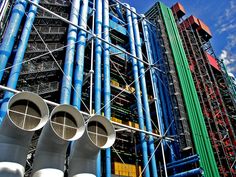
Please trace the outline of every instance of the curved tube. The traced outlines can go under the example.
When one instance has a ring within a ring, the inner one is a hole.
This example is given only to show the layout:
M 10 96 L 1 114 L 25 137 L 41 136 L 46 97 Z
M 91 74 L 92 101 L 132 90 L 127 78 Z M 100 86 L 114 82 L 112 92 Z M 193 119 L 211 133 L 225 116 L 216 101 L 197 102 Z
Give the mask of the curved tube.
M 67 38 L 67 44 L 65 60 L 64 65 L 64 71 L 65 75 L 63 75 L 61 92 L 60 103 L 63 104 L 70 104 L 71 92 L 71 88 L 74 63 L 75 46 L 77 39 L 77 29 L 75 26 L 71 25 L 69 25 L 68 33 Z M 70 20 L 73 24 L 78 25 L 79 14 L 80 4 L 80 0 L 73 0 L 71 7 L 71 9 Z
M 106 118 L 110 120 L 111 116 L 111 110 L 110 97 L 111 93 L 110 80 L 110 59 L 109 48 L 109 44 L 105 43 L 103 43 L 104 49 L 104 53 L 103 57 L 104 61 L 104 101 L 105 108 L 104 106 L 104 114 Z M 109 37 L 110 39 L 109 32 L 109 1 L 107 0 L 103 0 L 103 39 L 109 42 Z M 111 151 L 109 147 L 107 150 L 106 148 L 106 177 L 111 177 Z
M 92 117 L 87 121 L 86 129 L 84 135 L 78 140 L 74 143 L 72 148 L 72 152 L 70 156 L 69 167 L 69 177 L 96 177 L 96 169 L 97 157 L 101 149 L 105 149 L 109 148 L 114 144 L 116 137 L 115 129 L 109 120 L 102 116 L 96 115 Z
M 143 62 L 142 49 L 140 35 L 137 17 L 135 8 L 131 7 L 132 14 L 133 26 L 135 40 L 136 48 L 136 54 L 139 59 L 138 63 L 139 75 L 141 76 L 140 78 L 142 94 L 144 110 L 145 114 L 145 121 L 147 129 L 147 131 L 152 132 L 152 126 L 150 112 L 148 97 L 146 81 L 145 76 L 145 70 Z M 152 136 L 149 136 L 148 143 L 149 150 L 150 156 L 154 155 L 153 156 L 151 159 L 152 173 L 153 177 L 157 177 L 158 176 L 157 171 L 156 159 L 154 154 L 155 154 L 154 140 Z
M 43 99 L 37 95 L 33 93 L 27 92 L 23 92 L 16 94 L 9 100 L 8 104 L 8 108 L 6 116 L 1 126 L 0 131 L 0 152 L 2 152 L 0 158 L 0 176 L 19 177 L 23 177 L 24 173 L 27 155 L 32 137 L 35 131 L 43 127 L 46 123 L 48 119 L 49 115 L 49 111 L 47 106 Z
M 27 4 L 28 3 L 24 0 L 18 0 L 15 2 L 15 6 L 14 6 L 12 11 L 10 20 L 4 35 L 3 40 L 0 47 L 0 81 L 1 83 L 2 79 L 4 73 L 4 70 L 5 68 L 12 51 L 17 34 L 23 17 L 24 15 Z
M 197 169 L 193 169 L 185 172 L 180 173 L 170 176 L 171 177 L 186 177 L 199 175 L 203 175 L 204 173 L 202 169 L 203 168 L 195 168 Z
M 75 89 L 73 97 L 73 105 L 76 106 L 80 111 L 81 103 L 81 98 L 83 82 L 84 66 L 84 58 L 86 43 L 86 39 L 87 33 L 82 30 L 80 30 L 77 38 L 78 38 L 79 43 L 78 41 L 77 47 L 75 68 L 74 77 L 74 85 Z M 83 0 L 81 4 L 81 12 L 80 16 L 79 25 L 80 26 L 85 29 L 87 28 L 87 23 L 88 5 L 88 0 Z
M 22 66 L 22 64 L 21 64 L 24 58 L 24 56 L 28 43 L 28 41 L 32 27 L 37 11 L 37 7 L 33 5 L 31 5 L 27 17 L 23 30 L 20 40 L 17 50 L 17 52 L 14 59 L 13 66 L 11 70 L 9 78 L 7 83 L 7 87 L 14 89 L 16 88 L 18 79 L 19 77 Z M 2 120 L 2 119 L 5 115 L 5 114 L 7 107 L 7 102 L 5 102 L 1 105 L 1 109 L 2 113 L 0 119 L 0 124 Z M 11 92 L 6 91 L 4 94 L 4 98 L 2 99 L 7 100 L 11 98 L 14 94 Z M 35 3 L 38 4 L 40 0 L 34 0 Z
M 195 163 L 199 161 L 199 158 L 194 158 L 196 159 L 193 159 L 179 163 L 172 165 L 167 166 L 167 170 L 168 169 L 179 167 L 184 166 L 188 164 Z
M 139 80 L 138 69 L 138 64 L 136 59 L 132 58 L 133 73 L 135 82 L 135 90 L 137 105 L 139 123 L 140 129 L 144 130 L 144 119 L 142 107 L 142 102 L 141 97 Z M 129 40 L 130 47 L 130 51 L 132 55 L 136 56 L 135 45 L 134 35 L 133 28 L 132 20 L 131 15 L 130 6 L 127 4 L 123 4 L 127 7 L 126 12 L 127 20 L 128 24 Z M 143 160 L 143 164 L 144 168 L 147 164 L 147 166 L 144 172 L 145 177 L 150 177 L 150 173 L 148 164 L 148 160 L 147 143 L 145 139 L 145 134 L 141 133 L 140 132 L 140 137 L 142 144 L 141 143 L 142 148 Z
M 98 115 L 102 114 L 101 113 L 101 77 L 102 79 L 101 66 L 102 48 L 102 41 L 97 38 L 95 40 L 95 79 L 94 83 L 95 91 L 94 97 L 95 101 L 95 113 Z M 96 0 L 95 3 L 96 12 L 95 15 L 95 34 L 99 37 L 101 38 L 102 36 L 102 0 Z M 95 176 L 100 177 L 101 175 L 101 154 L 99 153 L 97 161 L 97 175 Z
M 196 154 L 191 156 L 178 160 L 177 160 L 173 162 L 167 164 L 167 166 L 170 166 L 180 163 L 190 160 L 195 159 L 199 159 L 200 158 L 198 154 Z
M 125 20 L 121 11 L 121 8 L 119 3 L 117 1 L 116 6 L 116 11 L 120 19 L 124 22 L 125 22 Z
M 53 109 L 51 114 L 50 119 L 43 129 L 38 142 L 35 155 L 33 166 L 32 177 L 64 177 L 64 164 L 66 156 L 66 152 L 68 147 L 69 142 L 79 139 L 83 134 L 85 130 L 84 121 L 82 114 L 74 107 L 70 105 L 59 105 Z

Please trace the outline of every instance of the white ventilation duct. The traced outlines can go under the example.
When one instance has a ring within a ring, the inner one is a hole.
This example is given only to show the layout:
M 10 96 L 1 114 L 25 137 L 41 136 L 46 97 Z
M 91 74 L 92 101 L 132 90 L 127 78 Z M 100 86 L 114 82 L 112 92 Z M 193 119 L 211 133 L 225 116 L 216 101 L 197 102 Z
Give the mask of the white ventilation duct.
M 101 149 L 105 149 L 110 147 L 114 144 L 116 137 L 115 129 L 109 120 L 103 116 L 96 115 L 92 117 L 87 121 L 85 132 L 83 136 L 73 144 L 72 151 L 70 156 L 69 165 L 69 177 L 96 177 L 96 170 L 97 156 L 98 154 Z
M 8 103 L 8 107 L 6 116 L 3 121 L 0 128 L 0 153 L 1 151 L 0 160 L 0 177 L 23 177 L 24 175 L 26 160 L 29 147 L 32 137 L 35 131 L 38 130 L 44 126 L 48 120 L 49 114 L 48 107 L 41 97 L 33 93 L 27 92 L 18 93 L 11 98 Z
M 83 134 L 85 130 L 85 126 L 83 117 L 81 113 L 74 107 L 70 105 L 60 105 L 55 107 L 51 114 L 49 122 L 45 126 L 40 136 L 36 151 L 33 165 L 33 169 L 32 176 L 35 177 L 64 177 L 64 167 L 67 149 L 70 141 L 78 140 Z

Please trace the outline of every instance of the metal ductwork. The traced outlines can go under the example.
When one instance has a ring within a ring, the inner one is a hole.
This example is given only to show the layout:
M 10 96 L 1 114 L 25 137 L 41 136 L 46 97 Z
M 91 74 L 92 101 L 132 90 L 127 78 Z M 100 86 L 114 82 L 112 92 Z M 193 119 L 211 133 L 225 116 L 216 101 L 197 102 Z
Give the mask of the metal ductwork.
M 38 130 L 44 126 L 48 120 L 49 114 L 48 106 L 41 97 L 33 93 L 27 92 L 22 92 L 15 95 L 9 100 L 8 105 L 7 113 L 1 125 L 0 130 L 0 153 L 1 151 L 0 160 L 0 176 L 7 177 L 23 177 L 24 175 L 26 160 L 29 147 L 32 137 L 35 131 Z
M 70 141 L 74 141 L 80 138 L 83 134 L 85 130 L 84 121 L 82 114 L 74 107 L 70 105 L 59 105 L 53 109 L 51 114 L 50 119 L 43 129 L 41 134 L 39 140 L 36 150 L 33 166 L 33 170 L 32 175 L 34 177 L 64 177 L 64 167 L 66 156 L 66 152 Z
M 110 147 L 114 144 L 116 137 L 115 129 L 111 123 L 108 119 L 104 117 L 99 115 L 95 115 L 88 120 L 87 123 L 85 132 L 83 136 L 73 144 L 72 151 L 69 162 L 69 177 L 96 177 L 96 173 L 97 159 L 98 154 L 101 149 L 106 149 Z

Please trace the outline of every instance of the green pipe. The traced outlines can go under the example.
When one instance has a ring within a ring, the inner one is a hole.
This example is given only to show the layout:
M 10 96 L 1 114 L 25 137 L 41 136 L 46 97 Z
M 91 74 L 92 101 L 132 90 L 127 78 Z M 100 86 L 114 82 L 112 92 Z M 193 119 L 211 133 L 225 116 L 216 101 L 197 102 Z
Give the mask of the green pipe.
M 180 60 L 182 68 L 184 69 L 180 70 L 182 74 L 181 78 L 187 77 L 183 83 L 185 83 L 186 91 L 190 91 L 190 93 L 188 97 L 187 96 L 189 103 L 191 100 L 191 104 L 188 105 L 191 106 L 191 114 L 193 114 L 195 115 L 190 117 L 196 117 L 198 113 L 193 107 L 195 103 L 194 97 L 195 95 L 191 93 L 192 87 L 190 82 L 192 78 L 189 78 L 188 72 L 187 72 L 189 68 L 187 67 L 186 69 L 185 65 L 186 66 L 183 60 Z M 169 28 L 172 30 L 171 35 L 176 37 L 172 39 L 172 41 L 175 45 L 175 47 L 173 47 L 174 53 L 174 54 L 178 55 L 179 60 L 180 59 L 183 58 L 182 52 L 181 49 L 178 44 L 179 42 L 177 40 L 175 32 L 176 32 L 174 28 L 171 27 L 173 27 L 173 23 L 172 23 Z M 205 157 L 207 157 L 207 155 L 204 150 L 202 152 L 201 150 L 203 158 L 202 159 L 202 163 L 204 167 L 210 170 L 209 167 L 205 161 Z M 196 129 L 197 127 L 198 131 L 197 134 L 202 134 L 200 129 L 199 126 L 198 122 L 195 122 L 194 125 L 197 126 L 193 128 Z M 172 18 L 171 17 L 168 11 L 167 12 L 165 12 L 169 14 L 168 18 Z M 201 145 L 200 143 L 199 146 Z M 203 148 L 205 149 L 204 146 Z M 204 153 L 204 157 L 203 155 Z
M 181 74 L 185 71 L 178 68 L 181 68 L 179 67 L 184 65 L 183 64 L 180 59 L 179 61 L 175 60 L 176 66 L 178 67 L 177 69 L 179 73 L 181 76 L 181 80 L 183 80 L 182 83 L 188 83 L 187 80 L 186 76 L 185 74 Z M 180 52 L 176 51 L 176 46 L 172 46 L 175 44 L 176 45 L 175 41 L 174 39 L 176 38 L 173 38 L 171 39 L 172 43 L 170 43 L 170 46 L 173 52 L 174 56 L 174 57 L 179 58 L 180 58 L 179 53 Z M 185 96 L 185 98 L 192 98 L 189 95 L 189 89 L 185 87 L 187 87 L 187 85 L 183 85 L 184 88 L 183 88 Z M 173 31 L 171 31 L 171 28 L 167 20 L 165 22 L 167 27 L 167 33 L 169 33 L 169 36 L 174 36 L 173 33 Z M 192 111 L 192 104 L 192 103 L 188 103 L 189 107 L 191 110 L 191 111 L 188 111 L 190 117 L 194 117 L 194 111 Z M 197 126 L 192 128 L 196 131 Z M 163 8 L 163 12 L 166 13 L 164 10 Z M 200 150 L 202 149 L 199 149 L 197 146 L 198 150 Z M 166 15 L 163 14 L 163 16 L 166 16 Z M 195 125 L 196 125 L 196 123 L 192 124 Z M 195 137 L 193 138 L 197 138 L 199 137 Z M 189 102 L 189 100 L 186 101 Z M 199 132 L 200 131 L 196 132 L 199 133 Z M 164 18 L 165 21 L 165 17 Z M 169 18 L 168 16 L 167 18 Z M 197 141 L 199 141 L 198 139 Z M 190 107 L 191 105 L 191 108 Z
M 180 81 L 181 86 L 186 104 L 186 106 L 189 116 L 190 125 L 193 133 L 193 137 L 197 151 L 201 157 L 201 163 L 200 161 L 201 166 L 205 169 L 206 176 L 219 176 L 219 174 L 214 157 L 214 156 L 205 124 L 204 119 L 199 101 L 191 73 L 189 67 L 188 63 L 182 44 L 174 18 L 172 13 L 170 9 L 165 6 L 161 3 L 159 3 L 167 31 L 168 36 L 170 40 L 170 44 L 173 54 L 175 63 Z
M 214 174 L 216 170 L 218 172 L 217 166 L 216 163 L 213 152 L 211 144 L 209 140 L 209 138 L 205 123 L 202 112 L 201 107 L 198 99 L 197 94 L 194 83 L 192 77 L 187 60 L 185 53 L 183 47 L 181 48 L 180 46 L 183 58 L 186 58 L 184 61 L 185 63 L 185 67 L 189 68 L 186 70 L 191 81 L 192 81 L 191 84 L 194 89 L 192 89 L 194 93 L 195 94 L 193 94 L 196 100 L 198 100 L 198 102 L 199 104 L 196 104 L 196 105 L 198 109 L 198 114 L 200 114 L 201 119 L 199 119 L 201 128 L 204 135 L 205 140 L 206 144 L 204 144 L 208 147 L 206 149 L 208 152 L 208 158 L 209 158 L 211 163 L 210 164 Z M 170 15 L 171 19 L 172 17 L 173 26 L 176 32 L 178 32 L 177 26 L 176 27 L 173 15 Z M 181 40 L 179 34 L 178 36 L 178 33 L 176 35 L 177 39 L 179 42 L 179 44 L 181 44 Z M 172 14 L 172 12 L 169 8 L 169 14 Z M 217 175 L 216 173 L 215 175 Z
M 178 50 L 177 50 L 179 55 L 182 59 L 183 64 L 182 65 L 184 69 L 183 72 L 185 72 L 185 73 L 187 77 L 188 81 L 191 81 L 192 79 L 191 75 L 188 74 L 191 74 L 187 71 L 189 71 L 188 64 L 186 66 L 186 60 L 183 60 L 184 56 L 182 52 L 182 50 L 180 46 L 177 44 L 182 41 L 178 41 L 177 37 L 176 37 L 177 43 L 176 48 L 180 49 Z M 187 83 L 191 86 L 188 89 L 193 92 L 194 90 L 195 89 L 193 85 L 192 86 L 193 82 L 189 82 Z M 194 100 L 195 94 L 191 94 L 191 97 L 188 97 L 194 99 L 192 100 L 194 105 L 196 106 L 196 101 Z M 207 162 L 206 161 L 205 166 L 203 162 L 203 164 L 208 171 L 210 170 L 211 172 L 211 168 L 209 168 L 209 166 Z M 206 157 L 207 161 L 208 159 L 207 155 L 205 151 L 203 151 L 204 155 L 204 157 Z M 203 134 L 204 137 L 205 136 L 202 132 L 200 127 L 198 134 Z M 174 36 L 177 36 L 177 34 L 174 34 L 176 32 L 173 28 L 173 31 Z M 196 114 L 199 116 L 199 110 L 197 110 Z M 192 109 L 192 111 L 196 111 L 196 109 Z M 203 148 L 206 150 L 207 150 L 207 147 Z M 171 27 L 173 27 L 173 22 L 172 25 Z M 202 161 L 205 162 L 205 159 Z M 170 18 L 171 18 L 170 14 L 169 17 Z M 200 112 L 201 114 L 201 109 Z M 200 124 L 199 126 L 201 127 Z M 194 89 L 192 89 L 193 87 Z M 175 43 L 175 40 L 174 41 Z

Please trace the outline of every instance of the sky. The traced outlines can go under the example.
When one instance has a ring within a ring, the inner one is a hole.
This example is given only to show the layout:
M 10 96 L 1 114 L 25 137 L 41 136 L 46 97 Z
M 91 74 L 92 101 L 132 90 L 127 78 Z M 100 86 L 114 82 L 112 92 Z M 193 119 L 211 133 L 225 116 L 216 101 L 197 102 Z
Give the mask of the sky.
M 236 76 L 236 0 L 178 0 L 160 0 L 165 4 L 170 7 L 177 2 L 179 2 L 185 7 L 186 13 L 186 17 L 193 15 L 197 17 L 207 24 L 211 30 L 213 37 L 211 40 L 212 45 L 218 58 L 223 59 L 227 67 L 228 71 L 232 73 Z M 136 8 L 138 13 L 145 13 L 149 9 L 155 4 L 156 0 L 122 0 L 122 2 L 125 2 Z

